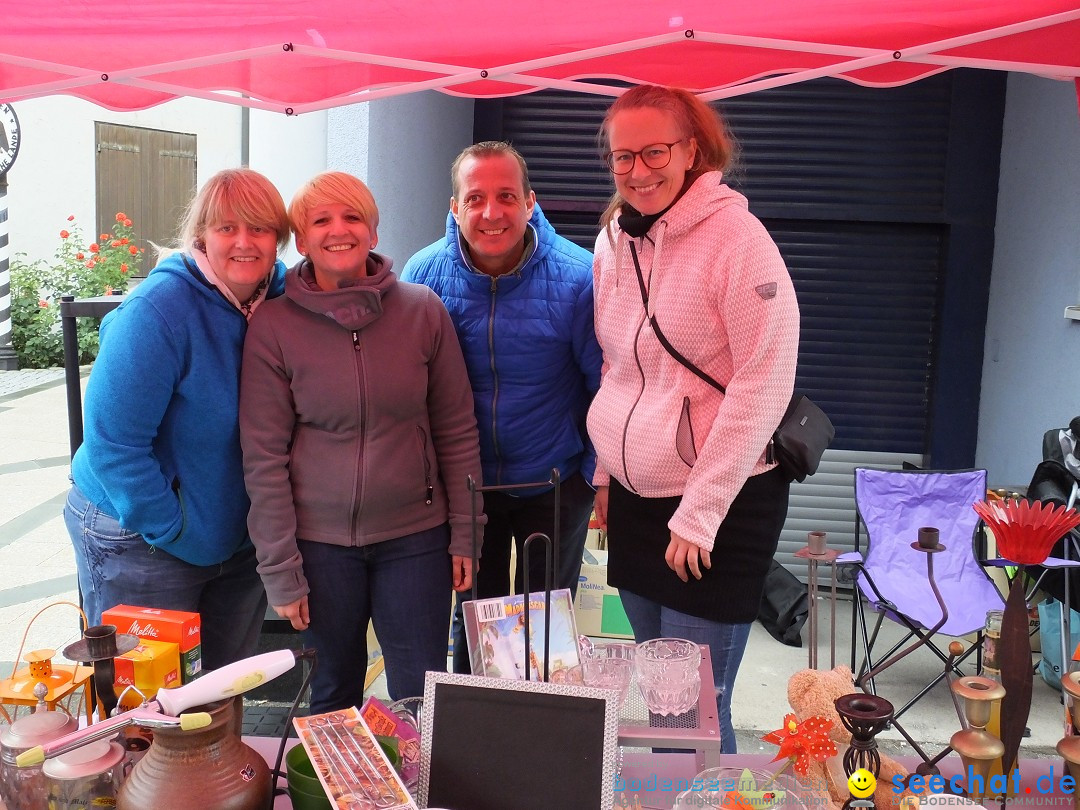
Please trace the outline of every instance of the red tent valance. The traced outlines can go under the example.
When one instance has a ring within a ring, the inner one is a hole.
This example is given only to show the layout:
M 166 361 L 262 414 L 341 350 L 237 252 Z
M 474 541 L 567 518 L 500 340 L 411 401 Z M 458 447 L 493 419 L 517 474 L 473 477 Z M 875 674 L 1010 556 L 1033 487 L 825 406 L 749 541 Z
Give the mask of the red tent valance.
M 757 0 L 737 3 L 720 0 L 573 0 L 546 0 L 514 4 L 472 0 L 170 0 L 5 0 L 0 27 L 0 102 L 60 93 L 72 94 L 117 111 L 145 108 L 179 96 L 195 96 L 295 114 L 424 89 L 481 97 L 514 94 L 552 86 L 613 95 L 617 90 L 593 82 L 600 77 L 681 85 L 714 99 L 822 76 L 835 76 L 865 85 L 892 86 L 959 66 L 1027 72 L 1060 78 L 1080 78 L 1080 7 L 1075 0 Z

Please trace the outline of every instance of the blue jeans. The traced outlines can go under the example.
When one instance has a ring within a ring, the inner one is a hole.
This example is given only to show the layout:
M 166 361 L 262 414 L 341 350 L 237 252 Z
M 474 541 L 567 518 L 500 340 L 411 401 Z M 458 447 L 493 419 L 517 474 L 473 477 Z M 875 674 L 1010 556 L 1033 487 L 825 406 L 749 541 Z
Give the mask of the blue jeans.
M 445 671 L 452 579 L 448 523 L 432 529 L 370 545 L 350 547 L 300 540 L 298 544 L 309 589 L 309 628 L 303 632 L 304 643 L 318 651 L 311 689 L 312 714 L 362 705 L 367 661 L 367 628 L 370 620 L 378 637 L 385 663 L 388 693 L 392 699 L 423 695 L 425 674 L 429 670 Z
M 117 518 L 103 512 L 87 500 L 77 486 L 72 485 L 64 509 L 65 523 L 74 547 L 82 605 L 90 625 L 100 624 L 103 611 L 118 604 L 196 612 L 201 616 L 202 667 L 211 670 L 255 654 L 266 609 L 266 595 L 256 568 L 255 548 L 249 543 L 224 562 L 210 566 L 192 565 L 146 543 L 140 535 L 121 527 Z
M 505 492 L 484 493 L 484 511 L 487 517 L 479 572 L 476 582 L 478 599 L 510 595 L 510 568 L 511 542 L 516 543 L 518 562 L 513 592 L 523 593 L 523 544 L 532 533 L 541 532 L 554 539 L 554 489 L 529 497 L 518 497 Z M 558 570 L 553 578 L 553 588 L 569 588 L 573 598 L 576 592 L 595 492 L 578 472 L 563 482 L 560 488 L 559 561 Z M 462 614 L 461 602 L 473 599 L 471 590 L 458 594 L 453 620 L 453 669 L 456 674 L 471 674 Z M 530 589 L 535 592 L 544 589 L 545 571 L 545 546 L 538 540 L 529 545 Z
M 746 647 L 751 625 L 721 623 L 681 613 L 623 589 L 620 593 L 623 605 L 634 631 L 635 639 L 638 643 L 655 638 L 670 637 L 687 639 L 696 643 L 709 645 L 721 738 L 721 752 L 725 754 L 737 754 L 735 737 L 731 717 L 731 697 L 736 676 Z

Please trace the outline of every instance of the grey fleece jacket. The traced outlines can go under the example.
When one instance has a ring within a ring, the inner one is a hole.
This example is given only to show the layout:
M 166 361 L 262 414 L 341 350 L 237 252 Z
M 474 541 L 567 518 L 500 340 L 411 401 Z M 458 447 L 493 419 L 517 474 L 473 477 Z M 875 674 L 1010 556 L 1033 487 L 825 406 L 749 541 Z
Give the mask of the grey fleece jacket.
M 450 554 L 472 554 L 470 497 L 466 485 L 467 475 L 481 484 L 481 467 L 471 388 L 453 324 L 438 296 L 426 287 L 398 281 L 387 258 L 372 253 L 368 260 L 368 275 L 354 285 L 326 292 L 316 286 L 310 264 L 304 260 L 286 275 L 285 295 L 262 305 L 249 324 L 241 372 L 240 421 L 246 485 L 252 504 L 247 524 L 258 554 L 259 568 L 271 605 L 290 604 L 309 592 L 296 539 L 356 547 L 390 540 L 451 522 Z

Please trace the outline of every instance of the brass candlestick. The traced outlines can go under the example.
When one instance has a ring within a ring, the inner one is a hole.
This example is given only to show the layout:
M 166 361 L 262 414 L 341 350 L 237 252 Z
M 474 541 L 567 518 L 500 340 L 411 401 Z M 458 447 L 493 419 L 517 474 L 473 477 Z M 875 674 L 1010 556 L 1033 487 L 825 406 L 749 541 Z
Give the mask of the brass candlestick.
M 964 714 L 968 727 L 953 734 L 949 744 L 960 755 L 965 767 L 978 778 L 972 781 L 971 787 L 982 789 L 973 791 L 971 798 L 979 801 L 987 795 L 988 781 L 991 767 L 995 761 L 1003 756 L 1005 749 L 1003 742 L 985 730 L 990 719 L 993 703 L 1005 697 L 1005 689 L 997 682 L 981 676 L 968 676 L 957 679 L 952 686 L 954 693 L 963 700 Z

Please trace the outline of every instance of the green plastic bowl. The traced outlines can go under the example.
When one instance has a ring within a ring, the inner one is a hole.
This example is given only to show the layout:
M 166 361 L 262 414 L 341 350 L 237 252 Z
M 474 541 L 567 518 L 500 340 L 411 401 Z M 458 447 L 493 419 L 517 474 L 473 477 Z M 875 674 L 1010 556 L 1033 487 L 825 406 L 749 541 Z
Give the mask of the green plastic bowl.
M 294 810 L 333 810 L 333 806 L 316 774 L 306 750 L 301 744 L 296 744 L 286 755 L 286 763 L 288 790 Z

